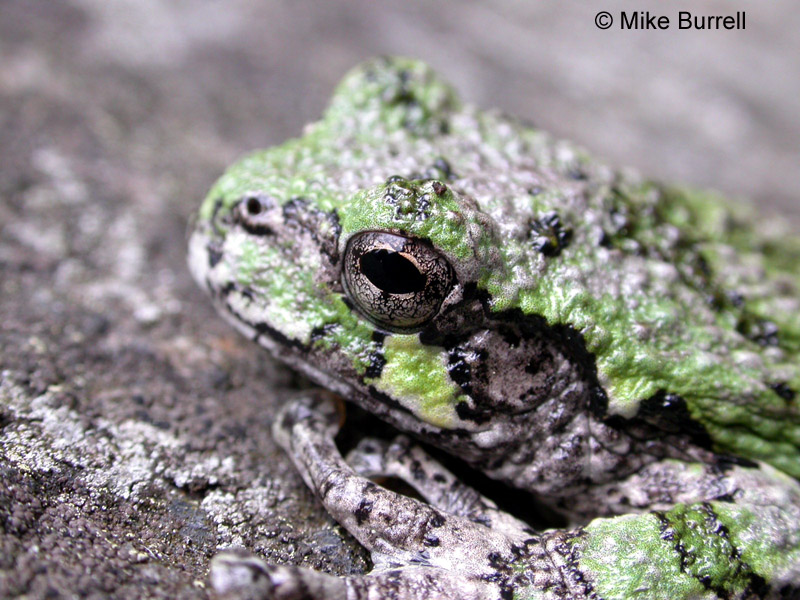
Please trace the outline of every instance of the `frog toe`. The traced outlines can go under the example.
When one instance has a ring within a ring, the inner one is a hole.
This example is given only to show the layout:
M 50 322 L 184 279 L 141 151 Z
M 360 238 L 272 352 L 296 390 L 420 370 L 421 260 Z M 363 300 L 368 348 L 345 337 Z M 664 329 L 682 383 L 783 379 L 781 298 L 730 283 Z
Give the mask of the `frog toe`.
M 292 600 L 324 598 L 341 599 L 346 598 L 346 587 L 343 579 L 315 571 L 294 566 L 282 566 L 270 565 L 255 556 L 241 552 L 229 551 L 218 554 L 213 560 L 210 567 L 209 578 L 213 589 L 222 597 L 227 599 L 256 600 Z
M 294 426 L 301 422 L 306 423 L 308 427 L 327 437 L 332 437 L 337 433 L 343 421 L 344 412 L 343 403 L 336 396 L 323 390 L 318 390 L 294 397 L 287 401 L 277 413 L 272 426 L 273 437 L 284 449 L 289 450 L 291 443 L 291 432 Z
M 342 600 L 349 598 L 394 598 L 410 600 L 457 598 L 465 600 L 484 600 L 498 597 L 499 586 L 477 578 L 466 577 L 440 568 L 416 565 L 377 569 L 369 574 L 340 577 L 294 566 L 282 566 L 270 565 L 255 556 L 244 553 L 230 551 L 219 554 L 212 560 L 209 577 L 212 587 L 219 596 L 232 600 Z

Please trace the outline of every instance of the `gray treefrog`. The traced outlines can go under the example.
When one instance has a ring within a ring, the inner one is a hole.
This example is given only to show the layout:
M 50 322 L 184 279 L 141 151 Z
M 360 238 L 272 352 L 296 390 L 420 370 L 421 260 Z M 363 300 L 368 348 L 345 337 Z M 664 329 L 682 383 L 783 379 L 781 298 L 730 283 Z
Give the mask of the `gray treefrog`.
M 800 598 L 800 309 L 800 239 L 778 235 L 780 227 L 708 193 L 657 184 L 608 167 L 574 146 L 510 117 L 464 105 L 450 87 L 423 63 L 400 58 L 372 60 L 351 72 L 340 85 L 322 119 L 308 126 L 302 137 L 244 158 L 219 179 L 203 204 L 190 243 L 189 267 L 232 325 L 314 381 L 413 436 L 453 454 L 487 475 L 528 492 L 571 519 L 569 528 L 536 531 L 460 481 L 402 434 L 392 443 L 366 439 L 344 460 L 333 441 L 339 419 L 327 392 L 289 399 L 275 419 L 273 433 L 331 515 L 372 553 L 375 568 L 368 575 L 342 577 L 225 554 L 214 560 L 212 580 L 220 591 L 248 582 L 269 598 L 635 599 Z M 424 501 L 392 492 L 369 479 L 378 476 L 401 477 Z

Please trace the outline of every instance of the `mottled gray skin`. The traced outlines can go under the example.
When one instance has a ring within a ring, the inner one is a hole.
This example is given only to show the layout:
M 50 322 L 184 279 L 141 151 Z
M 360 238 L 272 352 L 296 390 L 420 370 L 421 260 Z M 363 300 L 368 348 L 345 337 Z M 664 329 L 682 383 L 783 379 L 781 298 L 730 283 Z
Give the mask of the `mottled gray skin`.
M 689 195 L 677 196 L 588 159 L 576 149 L 498 115 L 460 108 L 448 88 L 419 62 L 393 60 L 365 65 L 344 82 L 325 118 L 303 138 L 238 163 L 211 190 L 190 243 L 190 267 L 224 315 L 239 330 L 312 379 L 402 429 L 452 453 L 489 475 L 532 493 L 574 519 L 575 529 L 536 532 L 476 493 L 403 438 L 389 445 L 367 440 L 344 462 L 333 443 L 338 417 L 324 394 L 288 400 L 272 431 L 329 512 L 374 554 L 375 569 L 368 576 L 340 578 L 228 554 L 216 558 L 211 580 L 219 591 L 239 589 L 274 598 L 645 598 L 793 598 L 800 588 L 800 485 L 767 462 L 795 475 L 798 415 L 793 389 L 798 379 L 792 312 L 798 308 L 796 288 L 756 282 L 746 263 L 715 248 L 732 265 L 716 274 L 713 259 L 699 260 L 685 248 L 700 233 L 674 225 L 674 212 L 707 203 Z M 415 265 L 425 277 L 418 294 L 388 292 L 384 286 L 417 289 L 414 274 L 399 276 L 382 262 L 394 283 L 369 284 L 366 263 L 353 259 L 352 248 L 365 239 L 376 249 Z M 743 306 L 758 317 L 773 297 L 782 308 L 767 306 L 781 330 L 780 342 L 764 349 L 751 333 L 731 328 Z M 397 476 L 415 488 L 427 503 L 386 490 L 367 478 Z M 704 303 L 730 280 L 747 292 L 743 301 Z M 382 231 L 408 240 L 413 248 L 385 251 L 392 243 L 361 236 Z M 428 269 L 439 260 L 445 265 L 435 276 Z

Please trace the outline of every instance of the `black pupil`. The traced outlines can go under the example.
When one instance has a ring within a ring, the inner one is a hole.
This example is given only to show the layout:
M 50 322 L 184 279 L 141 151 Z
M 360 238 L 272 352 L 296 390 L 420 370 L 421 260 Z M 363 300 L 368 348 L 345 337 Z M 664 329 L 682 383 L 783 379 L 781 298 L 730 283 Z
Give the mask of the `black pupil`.
M 397 252 L 382 249 L 368 252 L 360 257 L 360 267 L 363 274 L 376 287 L 386 292 L 394 294 L 402 294 L 420 292 L 425 288 L 426 278 L 416 267 L 413 263 Z

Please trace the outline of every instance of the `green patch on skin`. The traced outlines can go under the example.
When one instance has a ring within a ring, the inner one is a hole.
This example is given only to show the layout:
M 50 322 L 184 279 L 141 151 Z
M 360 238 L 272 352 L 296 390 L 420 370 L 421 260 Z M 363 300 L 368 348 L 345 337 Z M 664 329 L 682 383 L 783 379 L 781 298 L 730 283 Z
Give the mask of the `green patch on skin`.
M 373 327 L 357 316 L 353 312 L 341 299 L 339 295 L 331 295 L 325 309 L 321 311 L 320 319 L 323 319 L 325 323 L 337 323 L 328 334 L 315 341 L 317 347 L 328 349 L 340 348 L 350 359 L 355 372 L 359 375 L 363 375 L 371 363 L 370 356 L 380 349 L 380 345 L 371 339 L 374 331 Z
M 435 347 L 422 345 L 417 335 L 391 335 L 384 340 L 384 356 L 386 360 L 380 378 L 370 381 L 378 390 L 396 399 L 422 420 L 435 426 L 447 429 L 456 426 L 458 419 L 454 409 L 462 392 L 449 378 L 443 356 Z
M 326 111 L 323 124 L 335 128 L 346 128 L 355 120 L 359 121 L 359 131 L 368 132 L 378 126 L 389 131 L 408 131 L 420 137 L 436 136 L 449 130 L 448 116 L 460 108 L 460 102 L 455 91 L 440 78 L 430 67 L 416 60 L 401 58 L 391 58 L 391 68 L 387 68 L 378 61 L 355 69 L 346 76 L 337 88 Z
M 240 240 L 230 237 L 228 250 L 240 285 L 256 290 L 263 303 L 261 310 L 265 321 L 288 337 L 304 344 L 312 343 L 312 330 L 330 325 L 325 335 L 313 340 L 315 347 L 326 349 L 339 349 L 353 360 L 353 367 L 358 374 L 363 375 L 370 363 L 369 355 L 379 347 L 372 340 L 373 328 L 350 309 L 342 299 L 341 295 L 319 286 L 313 277 L 319 266 L 319 256 L 314 254 L 297 254 L 294 248 L 283 250 L 245 237 Z M 287 260 L 287 253 L 291 254 L 292 260 Z
M 779 329 L 777 340 L 779 346 L 792 353 L 800 353 L 800 314 L 796 311 L 787 311 L 782 304 L 781 297 L 796 297 L 800 290 L 800 238 L 790 235 L 785 223 L 776 219 L 771 221 L 760 218 L 751 207 L 737 203 L 713 193 L 673 187 L 663 189 L 664 201 L 659 206 L 659 217 L 685 232 L 692 242 L 701 246 L 701 252 L 710 272 L 724 277 L 734 261 L 737 266 L 747 267 L 746 272 L 757 274 L 757 279 L 730 277 L 710 284 L 731 292 L 747 291 L 739 307 L 725 307 L 738 316 L 736 324 L 742 329 L 742 319 L 753 319 L 774 323 Z M 761 279 L 764 274 L 772 280 L 774 285 L 765 288 Z M 734 249 L 735 255 L 725 251 L 728 247 Z
M 541 315 L 551 325 L 568 325 L 581 332 L 588 350 L 595 356 L 599 380 L 608 394 L 610 413 L 630 418 L 637 414 L 641 401 L 663 391 L 685 398 L 690 415 L 711 435 L 716 450 L 768 462 L 796 477 L 800 477 L 800 413 L 796 400 L 787 400 L 776 393 L 772 384 L 781 383 L 796 391 L 800 390 L 796 366 L 791 364 L 799 316 L 774 313 L 779 329 L 779 346 L 787 353 L 784 362 L 765 360 L 764 347 L 740 334 L 742 314 L 749 309 L 754 315 L 762 311 L 744 300 L 744 307 L 710 304 L 708 299 L 723 296 L 721 283 L 681 270 L 700 262 L 693 250 L 702 242 L 697 233 L 680 232 L 687 239 L 677 249 L 657 246 L 670 236 L 652 233 L 670 226 L 640 206 L 636 215 L 628 215 L 627 240 L 616 240 L 618 265 L 611 267 L 656 281 L 663 275 L 655 266 L 670 262 L 668 252 L 676 252 L 674 279 L 663 293 L 641 293 L 631 296 L 613 293 L 592 293 L 592 289 L 602 289 L 602 285 L 587 285 L 586 277 L 614 276 L 601 258 L 582 246 L 570 247 L 551 261 L 524 287 L 515 286 L 513 270 L 488 272 L 479 285 L 490 292 L 494 312 L 517 307 L 527 314 Z M 641 246 L 659 254 L 651 260 L 637 255 Z M 709 235 L 722 225 L 701 224 L 700 230 Z M 506 264 L 516 249 L 511 245 L 504 247 Z M 634 191 L 640 198 L 652 192 L 652 187 Z M 762 298 L 762 303 L 780 304 L 774 297 Z M 790 289 L 788 296 L 796 294 L 800 286 Z
M 789 523 L 783 527 L 759 514 L 749 507 L 731 503 L 713 503 L 714 509 L 721 523 L 727 528 L 730 541 L 741 553 L 741 560 L 749 566 L 753 572 L 770 582 L 787 567 L 797 563 L 800 559 L 800 525 L 788 516 Z M 787 484 L 792 485 L 792 481 L 787 478 Z M 772 507 L 776 512 L 779 507 Z M 776 472 L 775 477 L 782 476 Z
M 270 254 L 276 254 L 271 248 L 262 249 L 254 240 L 244 237 L 235 243 L 238 248 L 236 269 L 235 270 L 237 282 L 242 286 L 249 287 L 253 285 L 258 275 L 268 268 L 270 262 Z M 274 278 L 268 278 L 263 282 L 269 286 L 270 292 L 280 291 L 282 285 Z
M 459 202 L 448 187 L 443 193 L 436 193 L 433 181 L 408 181 L 402 180 L 356 193 L 349 202 L 341 206 L 339 214 L 344 234 L 373 230 L 398 230 L 413 236 L 430 240 L 437 249 L 458 260 L 467 260 L 475 256 L 476 250 L 487 249 L 491 246 L 491 235 L 484 228 L 477 211 L 469 209 Z M 391 200 L 387 200 L 387 194 L 391 196 Z
M 623 516 L 611 519 L 598 519 L 590 523 L 584 530 L 584 534 L 573 539 L 571 544 L 579 559 L 579 565 L 583 574 L 591 574 L 590 580 L 598 596 L 607 599 L 635 598 L 639 600 L 663 600 L 669 598 L 702 598 L 705 590 L 701 582 L 681 571 L 681 561 L 673 543 L 662 538 L 660 522 L 653 514 Z
M 775 561 L 784 561 L 784 556 L 764 538 L 761 544 L 750 545 L 745 556 L 738 557 L 737 534 L 747 528 L 749 523 L 762 523 L 745 507 L 727 503 L 713 503 L 708 505 L 679 505 L 659 516 L 648 514 L 595 520 L 586 527 L 584 535 L 576 537 L 571 543 L 579 558 L 579 563 L 584 573 L 590 573 L 595 590 L 601 598 L 635 598 L 643 600 L 660 600 L 666 598 L 733 597 L 747 588 L 754 573 L 765 577 L 775 571 Z M 763 555 L 750 562 L 750 553 Z
M 681 569 L 714 591 L 721 597 L 728 597 L 744 590 L 749 584 L 752 574 L 748 566 L 742 563 L 738 556 L 738 552 L 727 536 L 727 530 L 718 520 L 710 505 L 679 505 L 663 515 L 667 525 L 661 535 L 674 544 L 682 558 Z
M 199 214 L 201 221 L 208 221 L 215 215 L 219 217 L 227 215 L 241 199 L 252 193 L 267 196 L 281 204 L 293 198 L 301 196 L 324 209 L 329 202 L 331 191 L 313 183 L 315 179 L 315 161 L 328 155 L 332 157 L 336 150 L 331 147 L 330 140 L 321 132 L 307 134 L 304 138 L 289 139 L 280 146 L 255 152 L 245 156 L 230 166 L 211 188 L 201 206 Z

